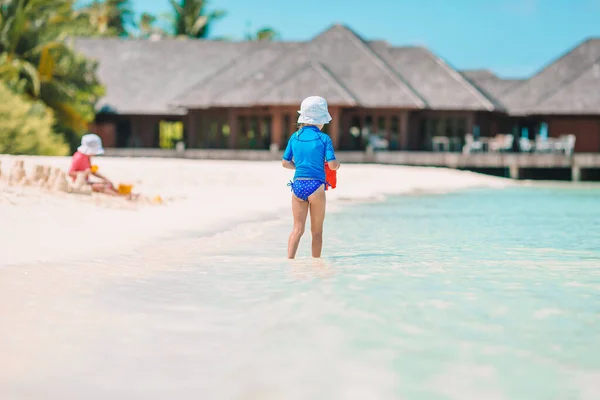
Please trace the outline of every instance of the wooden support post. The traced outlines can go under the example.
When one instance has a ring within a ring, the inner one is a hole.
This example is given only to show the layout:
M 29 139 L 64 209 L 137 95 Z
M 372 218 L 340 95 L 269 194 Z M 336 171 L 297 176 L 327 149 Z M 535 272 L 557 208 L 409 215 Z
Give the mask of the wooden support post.
M 389 142 L 387 143 L 391 142 L 391 129 L 392 125 L 391 122 L 392 118 L 391 115 L 387 114 L 385 114 L 385 128 L 384 126 L 385 134 L 385 139 Z
M 143 147 L 141 143 L 140 128 L 139 117 L 135 116 L 130 117 L 131 125 L 131 134 L 129 138 L 129 143 L 127 143 L 127 147 Z
M 186 147 L 191 148 L 195 147 L 197 139 L 197 122 L 195 114 L 193 110 L 188 110 L 188 113 L 186 121 L 187 125 L 186 130 L 187 135 L 186 142 Z
M 205 110 L 204 110 L 196 114 L 196 117 L 198 121 L 198 132 L 196 146 L 198 148 L 207 148 L 208 146 L 210 125 L 208 119 L 209 113 Z
M 340 138 L 341 116 L 341 109 L 337 107 L 333 107 L 329 109 L 332 119 L 330 122 L 330 136 L 335 150 L 338 148 Z
M 574 182 L 580 182 L 581 180 L 581 168 L 578 166 L 573 165 L 571 171 L 571 180 Z
M 290 124 L 288 128 L 288 137 L 291 137 L 292 134 L 298 130 L 298 122 L 297 124 L 298 114 L 295 112 L 289 114 L 290 116 Z
M 515 179 L 516 180 L 520 179 L 520 169 L 518 165 L 516 164 L 514 164 L 509 166 L 509 175 L 511 179 Z
M 237 113 L 235 109 L 228 109 L 228 123 L 230 130 L 228 147 L 231 149 L 235 149 L 237 146 L 237 138 L 239 130 L 238 122 L 237 117 Z
M 408 111 L 403 111 L 400 116 L 399 139 L 399 150 L 403 151 L 408 150 L 410 146 L 409 123 L 409 115 Z
M 273 109 L 271 121 L 271 141 L 270 148 L 271 152 L 278 152 L 280 149 L 282 140 L 283 132 L 283 117 L 282 110 L 278 107 Z
M 475 123 L 475 113 L 471 112 L 473 113 L 469 113 L 467 117 L 467 127 L 466 125 L 467 132 L 472 134 L 474 133 L 473 131 Z

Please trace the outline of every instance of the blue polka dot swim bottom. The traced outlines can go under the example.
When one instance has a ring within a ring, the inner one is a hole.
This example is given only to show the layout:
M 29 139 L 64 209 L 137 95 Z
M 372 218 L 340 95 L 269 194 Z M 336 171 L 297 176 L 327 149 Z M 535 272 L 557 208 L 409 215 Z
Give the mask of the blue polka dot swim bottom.
M 291 186 L 291 190 L 294 194 L 297 197 L 304 201 L 307 201 L 309 196 L 318 190 L 324 183 L 319 180 L 298 180 L 294 181 L 290 181 L 287 186 Z

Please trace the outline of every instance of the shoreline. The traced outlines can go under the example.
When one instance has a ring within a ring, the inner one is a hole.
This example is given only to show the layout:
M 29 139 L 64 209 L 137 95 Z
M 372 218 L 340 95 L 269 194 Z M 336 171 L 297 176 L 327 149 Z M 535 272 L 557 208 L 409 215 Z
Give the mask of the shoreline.
M 54 194 L 43 189 L 27 187 L 7 186 L 6 178 L 14 159 L 24 160 L 27 172 L 36 164 L 49 165 L 67 170 L 71 157 L 6 156 L 1 155 L 2 175 L 0 182 L 0 216 L 5 222 L 0 230 L 0 238 L 6 245 L 0 266 L 6 265 L 77 261 L 93 258 L 123 255 L 165 240 L 178 238 L 210 236 L 231 230 L 240 224 L 285 218 L 289 205 L 290 191 L 286 184 L 293 177 L 293 171 L 283 169 L 279 162 L 124 158 L 97 157 L 92 161 L 115 183 L 130 183 L 134 185 L 133 191 L 152 197 L 158 195 L 167 200 L 165 205 L 149 205 L 135 204 L 101 195 L 86 196 L 62 193 Z M 414 194 L 440 194 L 471 188 L 492 188 L 499 189 L 515 185 L 512 180 L 468 172 L 441 168 L 393 166 L 369 164 L 344 164 L 338 173 L 338 188 L 327 192 L 329 212 L 337 212 L 349 204 L 384 201 L 388 196 Z

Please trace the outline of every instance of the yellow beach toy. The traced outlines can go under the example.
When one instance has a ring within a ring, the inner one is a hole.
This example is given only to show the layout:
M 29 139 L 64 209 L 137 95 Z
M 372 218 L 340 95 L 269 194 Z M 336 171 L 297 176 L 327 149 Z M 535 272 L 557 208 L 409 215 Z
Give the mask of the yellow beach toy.
M 152 202 L 155 204 L 163 204 L 164 201 L 163 200 L 161 196 L 158 195 L 156 196 L 152 199 Z
M 127 195 L 131 194 L 131 191 L 133 187 L 133 185 L 127 184 L 119 184 L 118 189 L 118 193 L 121 195 Z
M 98 166 L 96 165 L 92 165 L 90 170 L 91 170 L 92 173 L 96 173 L 98 170 Z

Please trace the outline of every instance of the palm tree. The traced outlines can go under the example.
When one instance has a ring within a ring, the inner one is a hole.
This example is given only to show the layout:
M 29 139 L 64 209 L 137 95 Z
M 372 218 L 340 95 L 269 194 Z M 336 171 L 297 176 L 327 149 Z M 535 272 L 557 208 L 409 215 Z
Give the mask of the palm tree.
M 247 21 L 246 28 L 245 40 L 250 41 L 273 41 L 279 38 L 279 34 L 274 28 L 270 27 L 265 27 L 261 28 L 255 32 L 252 32 L 251 23 Z
M 95 28 L 97 34 L 109 36 L 129 36 L 129 32 L 128 28 L 134 26 L 134 14 L 131 0 L 94 0 L 79 12 L 88 16 L 90 25 Z
M 206 38 L 209 33 L 209 28 L 211 24 L 226 15 L 225 10 L 216 10 L 206 13 L 206 0 L 169 0 L 173 8 L 173 12 L 167 17 L 172 26 L 172 33 L 176 36 L 186 36 L 192 38 Z
M 157 36 L 161 37 L 164 36 L 168 36 L 167 32 L 160 28 L 156 26 L 158 19 L 157 17 L 149 13 L 143 12 L 140 17 L 139 21 L 137 24 L 139 31 L 139 37 L 144 38 L 152 38 L 153 36 Z
M 138 25 L 141 37 L 149 37 L 153 33 L 154 29 L 154 25 L 157 20 L 157 18 L 153 15 L 145 12 L 141 14 L 140 19 Z
M 80 17 L 73 9 L 75 0 L 3 0 L 0 7 L 0 78 L 9 88 L 34 100 L 40 100 L 53 110 L 57 120 L 56 130 L 65 133 L 69 141 L 75 141 L 78 134 L 84 131 L 88 122 L 94 118 L 96 101 L 104 92 L 95 75 L 96 64 L 75 53 L 65 40 L 67 36 L 84 29 Z
M 255 40 L 262 41 L 272 41 L 277 39 L 279 35 L 273 28 L 266 27 L 258 30 L 255 35 Z

